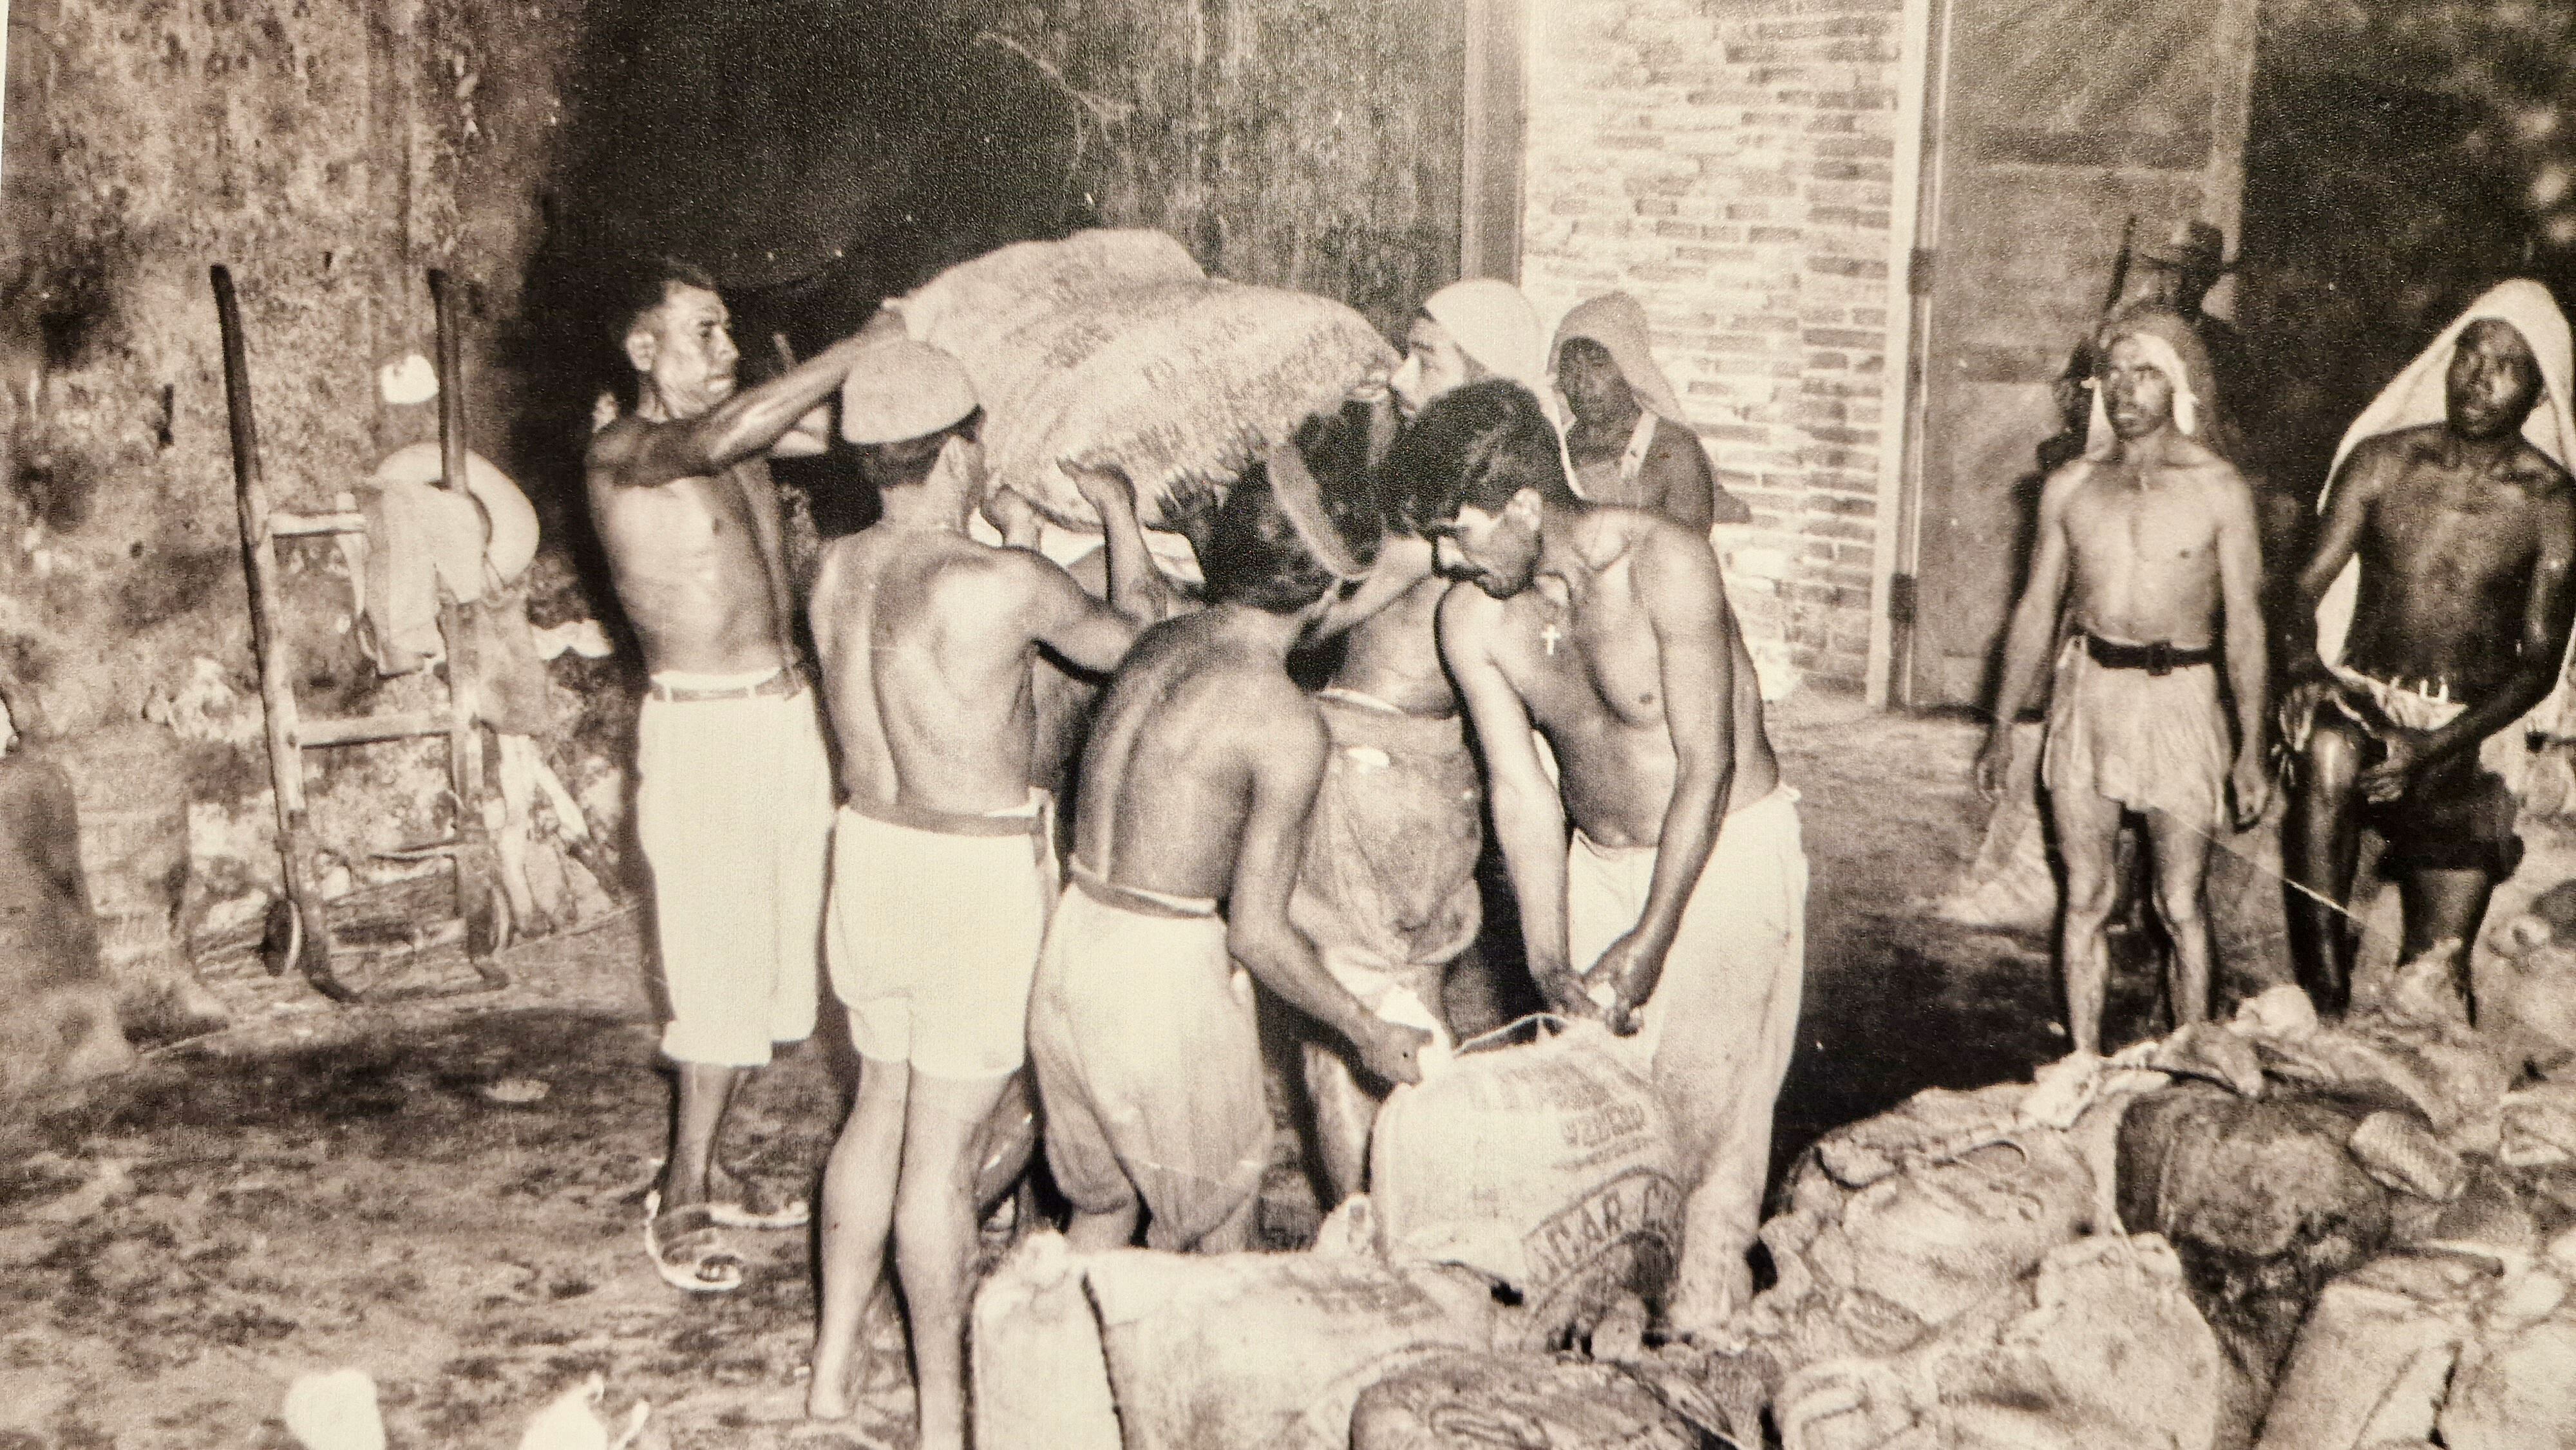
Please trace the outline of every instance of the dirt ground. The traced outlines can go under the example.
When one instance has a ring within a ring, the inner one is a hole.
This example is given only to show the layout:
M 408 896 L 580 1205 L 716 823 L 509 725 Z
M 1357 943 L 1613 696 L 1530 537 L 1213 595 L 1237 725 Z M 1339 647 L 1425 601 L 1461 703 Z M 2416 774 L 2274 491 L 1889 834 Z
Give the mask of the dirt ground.
M 291 1446 L 278 1411 L 298 1373 L 354 1366 L 374 1376 L 394 1447 L 509 1447 L 538 1406 L 596 1370 L 614 1423 L 639 1399 L 654 1406 L 639 1448 L 908 1445 L 911 1412 L 899 1329 L 876 1318 L 868 1407 L 851 1423 L 816 1427 L 800 1420 L 813 1299 L 808 1233 L 737 1234 L 755 1270 L 739 1293 L 689 1297 L 663 1286 L 641 1251 L 642 1195 L 666 1128 L 667 1100 L 633 914 L 504 955 L 514 985 L 495 993 L 340 1008 L 241 959 L 206 966 L 209 984 L 236 1009 L 235 1028 L 154 1054 L 137 1072 L 11 1116 L 0 1138 L 0 1447 Z M 1780 1153 L 1928 1085 L 1968 1086 L 2017 1075 L 2063 1051 L 2044 942 L 1921 921 L 1904 904 L 1948 881 L 1973 851 L 1981 815 L 1964 782 L 1977 731 L 1964 721 L 1873 715 L 1853 698 L 1805 692 L 1774 709 L 1774 731 L 1805 816 L 1814 877 L 1804 1038 L 1780 1110 Z M 817 1174 L 839 1111 L 840 1065 L 819 1037 L 746 1092 L 731 1139 L 739 1166 L 784 1187 Z M 2144 971 L 2123 969 L 2114 987 L 2111 1028 L 2122 1037 L 2145 1026 L 2154 986 Z M 1286 1233 L 1311 1212 L 1285 1148 L 1264 1219 Z

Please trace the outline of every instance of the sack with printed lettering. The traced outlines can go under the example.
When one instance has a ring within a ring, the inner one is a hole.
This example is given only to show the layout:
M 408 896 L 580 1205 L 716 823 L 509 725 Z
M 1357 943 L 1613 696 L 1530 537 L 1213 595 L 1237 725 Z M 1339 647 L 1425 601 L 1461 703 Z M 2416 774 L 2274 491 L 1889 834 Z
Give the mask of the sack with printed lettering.
M 1654 1090 L 1615 1055 L 1606 1027 L 1580 1021 L 1521 1045 L 1467 1045 L 1444 1074 L 1394 1090 L 1377 1118 L 1371 1145 L 1370 1181 L 1382 1252 L 1393 1262 L 1450 1262 L 1476 1270 L 1520 1294 L 1526 1312 L 1509 1348 L 1552 1349 L 1581 1333 L 1627 1293 L 1656 1304 L 1669 1284 L 1681 1247 L 1684 1186 L 1680 1158 Z M 1493 1036 L 1507 1040 L 1532 1028 L 1524 1024 Z

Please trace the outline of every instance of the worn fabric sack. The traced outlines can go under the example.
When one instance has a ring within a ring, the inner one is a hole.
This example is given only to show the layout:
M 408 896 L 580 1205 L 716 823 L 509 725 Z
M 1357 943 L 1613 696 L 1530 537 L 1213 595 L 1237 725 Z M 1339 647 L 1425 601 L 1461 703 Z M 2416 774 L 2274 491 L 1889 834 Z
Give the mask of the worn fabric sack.
M 1119 1450 L 1122 1441 L 1098 1324 L 1084 1281 L 1083 1259 L 1070 1251 L 1060 1233 L 1040 1230 L 1021 1240 L 982 1283 L 973 1300 L 970 1334 L 972 1416 L 975 1444 L 982 1450 Z
M 1553 1348 L 1628 1292 L 1656 1304 L 1669 1282 L 1681 1244 L 1683 1187 L 1679 1157 L 1654 1090 L 1615 1054 L 1606 1027 L 1583 1021 L 1524 1045 L 1468 1045 L 1446 1071 L 1420 1084 L 1396 1087 L 1377 1117 L 1371 1145 L 1370 1180 L 1382 1251 L 1390 1261 L 1461 1264 L 1508 1286 L 1523 1298 L 1518 1347 Z
M 1713 1410 L 1690 1403 L 1694 1390 L 1685 1382 L 1645 1374 L 1625 1365 L 1538 1355 L 1450 1353 L 1432 1356 L 1380 1381 L 1360 1395 L 1350 1422 L 1350 1450 L 1656 1450 L 1731 1450 L 1733 1443 L 1706 1426 Z
M 1829 1361 L 1800 1370 L 1782 1388 L 1774 1412 L 1787 1450 L 2209 1450 L 2223 1442 L 2228 1418 L 2247 1399 L 2184 1290 L 2180 1263 L 2161 1238 L 2113 1235 L 2091 1237 L 2050 1252 L 2033 1275 L 2001 1291 L 1905 1353 L 1886 1359 Z
M 1206 278 L 1172 239 L 1149 231 L 1106 231 L 1008 247 L 951 269 L 893 305 L 911 336 L 951 352 L 969 373 L 985 412 L 981 437 L 992 474 L 1061 525 L 1097 530 L 1098 517 L 1057 467 L 1061 461 L 1118 463 L 1135 483 L 1141 522 L 1162 525 L 1161 496 L 1176 484 L 1221 487 L 1313 413 L 1334 406 L 1369 375 L 1392 368 L 1393 352 L 1366 319 L 1340 302 L 1314 295 Z
M 1437 1351 L 1489 1348 L 1502 1309 L 1477 1275 L 1435 1265 L 1394 1266 L 1366 1257 L 1311 1253 L 1186 1255 L 1147 1250 L 1123 1250 L 1086 1257 L 1084 1267 L 1126 1450 L 1337 1450 L 1346 1443 L 1354 1403 L 1369 1385 Z

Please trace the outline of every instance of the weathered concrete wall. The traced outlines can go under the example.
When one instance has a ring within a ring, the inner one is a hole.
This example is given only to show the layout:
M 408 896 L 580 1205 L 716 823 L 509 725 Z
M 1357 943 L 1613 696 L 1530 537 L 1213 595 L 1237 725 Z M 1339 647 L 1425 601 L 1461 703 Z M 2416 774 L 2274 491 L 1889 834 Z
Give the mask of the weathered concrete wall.
M 1523 284 L 1546 318 L 1610 289 L 1637 295 L 1655 326 L 1657 351 L 1728 487 L 1754 508 L 1759 541 L 1785 549 L 1795 561 L 1786 592 L 1791 642 L 1802 670 L 1853 685 L 1863 680 L 1873 551 L 1885 521 L 1876 516 L 1881 449 L 1898 446 L 1889 381 L 1887 296 L 1899 13 L 1889 0 L 1555 0 L 1533 8 Z
M 0 542 L 0 637 L 61 735 L 78 738 L 146 715 L 177 721 L 167 747 L 186 757 L 202 865 L 234 893 L 275 872 L 216 320 L 206 268 L 224 262 L 240 287 L 267 479 L 282 507 L 325 507 L 391 448 L 434 431 L 429 409 L 384 406 L 373 384 L 379 364 L 431 346 L 424 268 L 439 265 L 486 284 L 466 360 L 482 449 L 511 464 L 492 427 L 520 388 L 491 345 L 533 236 L 562 67 L 583 0 L 379 0 L 327 7 L 294 0 L 20 0 L 10 6 L 8 312 L 44 339 L 42 386 L 12 388 L 8 526 Z M 349 641 L 350 586 L 334 552 L 319 544 L 281 545 L 302 687 L 322 710 L 390 708 L 421 694 L 425 680 L 379 687 Z M 357 852 L 439 833 L 427 810 L 432 746 L 341 751 L 312 772 L 316 825 Z

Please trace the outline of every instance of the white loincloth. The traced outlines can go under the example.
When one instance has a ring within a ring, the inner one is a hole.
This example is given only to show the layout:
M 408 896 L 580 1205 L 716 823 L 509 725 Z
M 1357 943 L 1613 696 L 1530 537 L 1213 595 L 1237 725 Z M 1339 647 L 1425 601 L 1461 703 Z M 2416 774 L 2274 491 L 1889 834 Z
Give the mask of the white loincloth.
M 1670 1317 L 1678 1329 L 1714 1328 L 1750 1300 L 1751 1278 L 1746 1256 L 1760 1225 L 1775 1102 L 1793 1050 L 1802 989 L 1804 921 L 1808 876 L 1794 789 L 1784 786 L 1728 814 L 1692 893 L 1657 987 L 1638 1013 L 1639 1031 L 1617 1045 L 1646 1071 L 1667 1107 L 1693 1181 Z M 1640 920 L 1652 882 L 1657 847 L 1605 848 L 1576 830 L 1568 859 L 1568 957 L 1582 971 Z

